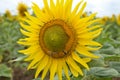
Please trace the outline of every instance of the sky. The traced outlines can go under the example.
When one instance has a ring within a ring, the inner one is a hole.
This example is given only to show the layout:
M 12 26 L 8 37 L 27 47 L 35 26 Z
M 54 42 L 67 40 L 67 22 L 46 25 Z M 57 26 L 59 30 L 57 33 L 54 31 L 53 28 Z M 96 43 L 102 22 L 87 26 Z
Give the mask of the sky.
M 116 15 L 120 14 L 120 0 L 85 0 L 87 3 L 87 7 L 86 5 L 85 11 L 90 12 L 90 11 L 93 12 L 97 12 L 98 13 L 97 16 L 101 16 L 99 17 L 106 16 L 112 16 L 112 14 L 116 14 Z M 40 6 L 38 7 L 43 7 L 43 3 L 42 0 L 0 0 L 0 13 L 4 13 L 6 9 L 10 10 L 12 13 L 13 14 L 17 13 L 17 12 L 16 8 L 19 2 L 22 2 L 26 4 L 30 7 L 31 7 L 33 1 L 34 2 L 36 3 Z M 81 0 L 73 0 L 73 9 L 74 7 L 74 6 Z

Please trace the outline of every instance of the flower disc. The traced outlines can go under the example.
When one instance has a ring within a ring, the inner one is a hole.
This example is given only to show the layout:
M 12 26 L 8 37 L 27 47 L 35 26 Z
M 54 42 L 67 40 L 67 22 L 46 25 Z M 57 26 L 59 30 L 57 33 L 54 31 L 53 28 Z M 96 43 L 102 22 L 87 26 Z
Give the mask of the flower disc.
M 64 21 L 60 20 L 54 20 L 52 21 L 51 21 L 45 24 L 44 27 L 41 28 L 40 35 L 40 43 L 41 47 L 44 51 L 44 52 L 50 56 L 54 57 L 55 58 L 60 58 L 65 56 L 69 54 L 71 51 L 75 43 L 72 42 L 75 42 L 75 39 L 73 31 Z

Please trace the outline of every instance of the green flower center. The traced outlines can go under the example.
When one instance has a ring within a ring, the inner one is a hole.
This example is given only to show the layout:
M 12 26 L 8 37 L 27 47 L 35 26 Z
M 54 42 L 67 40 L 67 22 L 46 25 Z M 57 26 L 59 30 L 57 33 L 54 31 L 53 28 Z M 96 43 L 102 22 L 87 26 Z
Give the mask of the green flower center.
M 65 45 L 67 42 L 69 38 L 67 34 L 65 32 L 63 28 L 59 25 L 56 25 L 52 26 L 46 29 L 45 33 L 44 34 L 44 38 L 43 36 L 45 45 L 50 51 L 56 52 L 63 51 L 65 47 Z

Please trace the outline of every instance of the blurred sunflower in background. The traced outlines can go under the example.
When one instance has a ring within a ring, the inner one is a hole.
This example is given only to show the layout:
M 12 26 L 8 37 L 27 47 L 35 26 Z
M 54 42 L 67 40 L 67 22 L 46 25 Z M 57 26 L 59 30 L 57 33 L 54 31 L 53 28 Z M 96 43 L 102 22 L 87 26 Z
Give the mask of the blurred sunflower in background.
M 72 7 L 73 0 L 56 0 L 56 4 L 53 0 L 50 0 L 50 4 L 49 5 L 48 0 L 43 0 L 44 6 L 44 11 L 40 8 L 34 3 L 33 4 L 32 8 L 34 12 L 35 16 L 31 16 L 29 13 L 25 13 L 27 18 L 23 19 L 24 20 L 20 23 L 22 27 L 20 30 L 26 37 L 27 38 L 19 39 L 18 43 L 20 44 L 28 47 L 27 49 L 21 50 L 19 52 L 29 56 L 24 60 L 27 61 L 31 61 L 31 62 L 28 67 L 28 69 L 36 69 L 35 77 L 36 79 L 41 71 L 42 75 L 41 79 L 44 80 L 45 77 L 48 72 L 50 72 L 50 80 L 54 79 L 55 74 L 58 74 L 59 80 L 63 80 L 62 79 L 63 70 L 67 78 L 67 80 L 70 80 L 69 71 L 76 77 L 79 75 L 83 75 L 83 70 L 82 72 L 81 66 L 85 66 L 83 67 L 89 70 L 89 66 L 86 64 L 94 58 L 99 58 L 99 57 L 90 52 L 93 51 L 100 49 L 102 45 L 95 41 L 93 40 L 101 33 L 102 29 L 99 24 L 94 25 L 94 23 L 98 23 L 101 19 L 94 19 L 96 13 L 92 14 L 89 16 L 82 18 L 80 18 L 86 5 L 86 2 L 82 1 L 81 1 L 77 4 L 73 10 L 72 9 L 71 11 Z
M 3 20 L 1 14 L 0 16 L 0 24 Z
M 6 10 L 4 16 L 5 17 L 9 20 L 11 21 L 15 21 L 19 19 L 18 18 L 16 15 L 12 15 L 10 11 L 11 10 Z
M 115 22 L 116 21 L 116 17 L 114 13 L 110 19 L 111 22 Z
M 117 23 L 120 27 L 120 13 L 117 17 Z
M 6 10 L 4 16 L 7 17 L 7 18 L 12 20 L 12 15 L 10 11 L 8 10 Z
M 109 21 L 109 17 L 108 16 L 104 16 L 101 20 L 100 22 L 101 24 L 105 24 Z
M 25 15 L 26 17 L 25 12 L 28 12 L 27 8 L 28 10 L 28 6 L 25 4 L 21 2 L 21 3 L 18 4 L 17 8 L 18 12 L 18 16 L 21 18 L 25 17 Z

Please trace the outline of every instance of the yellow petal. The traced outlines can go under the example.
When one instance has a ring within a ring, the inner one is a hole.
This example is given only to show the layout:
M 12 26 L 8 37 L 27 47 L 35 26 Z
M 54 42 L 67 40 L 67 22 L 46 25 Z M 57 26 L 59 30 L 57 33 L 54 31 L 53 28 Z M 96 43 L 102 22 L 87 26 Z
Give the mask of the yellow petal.
M 29 61 L 33 59 L 34 59 L 36 54 L 44 55 L 45 54 L 41 51 L 38 52 L 34 53 L 31 53 L 29 56 L 29 57 L 24 60 L 25 61 Z
M 78 77 L 78 73 L 73 67 L 69 66 L 70 70 L 73 75 L 73 76 Z
M 64 0 L 60 0 L 59 10 L 58 8 L 59 12 L 60 18 L 64 20 L 65 16 L 64 15 L 65 11 L 64 13 L 65 9 L 64 11 Z
M 32 26 L 35 25 L 36 25 L 36 24 L 32 22 L 32 21 L 26 18 L 22 18 L 22 21 L 28 23 L 26 24 L 31 26 L 32 24 Z
M 29 19 L 34 23 L 38 25 L 40 26 L 38 27 L 43 26 L 43 22 L 41 21 L 37 18 L 32 16 L 27 12 L 25 12 L 26 15 L 28 19 Z
M 56 59 L 52 59 L 52 64 L 50 68 L 50 80 L 54 80 L 54 76 L 57 70 L 58 62 Z
M 42 80 L 44 80 L 45 77 L 47 73 L 50 68 L 51 64 L 51 58 L 50 58 L 48 63 L 44 69 L 42 75 Z
M 23 38 L 25 39 L 19 39 L 18 43 L 20 40 L 20 42 L 24 42 L 28 41 L 28 38 Z
M 39 43 L 39 38 L 34 37 L 31 37 L 27 38 L 19 39 L 18 43 L 19 42 L 29 42 L 38 41 Z
M 69 16 L 71 12 L 72 4 L 73 0 L 66 0 L 65 7 L 66 14 L 65 12 L 66 16 L 70 17 Z
M 83 61 L 86 62 L 86 63 L 91 61 L 91 58 L 83 58 Z
M 79 17 L 76 17 L 76 15 L 78 11 L 79 8 L 83 2 L 83 0 L 79 2 L 76 6 L 72 12 L 70 16 L 70 21 L 71 21 L 73 25 L 77 23 L 75 22 L 79 22 L 77 21 L 80 20 L 80 14 Z
M 89 27 L 88 30 L 89 31 L 90 31 L 101 28 L 101 25 L 94 25 L 96 26 Z
M 93 39 L 94 38 L 98 37 L 101 33 L 103 29 L 104 28 L 101 28 L 97 30 L 90 33 L 93 35 Z
M 45 53 L 38 54 L 40 53 L 37 53 L 34 58 L 33 60 L 29 65 L 27 69 L 29 70 L 30 69 L 38 62 L 43 58 L 44 54 Z
M 28 39 L 28 37 L 23 39 L 19 39 L 18 43 L 17 41 L 18 44 L 29 45 L 35 44 L 39 44 L 39 37 L 35 36 L 30 36 Z M 33 42 L 34 42 L 34 43 L 33 44 Z
M 79 72 L 79 74 L 83 76 L 83 72 L 82 71 L 78 65 L 76 63 L 71 57 L 72 56 L 68 57 L 66 61 L 67 61 L 67 64 L 72 66 L 75 70 Z
M 37 52 L 41 52 L 42 51 L 40 47 L 41 46 L 32 46 L 24 50 L 20 50 L 17 52 L 23 53 L 28 55 L 29 54 L 36 53 Z
M 43 56 L 45 57 L 40 61 L 35 74 L 35 78 L 37 78 L 39 74 L 45 67 L 48 63 L 49 59 L 50 58 L 46 55 L 47 56 Z
M 87 50 L 91 51 L 95 51 L 100 49 L 102 47 L 86 47 Z
M 21 33 L 25 35 L 26 36 L 28 36 L 33 35 L 33 34 L 22 29 L 20 29 Z
M 87 23 L 92 19 L 95 17 L 96 13 L 91 14 L 90 16 L 79 19 L 77 19 L 73 21 L 72 22 L 75 27 L 76 30 L 80 30 L 81 31 L 87 28 L 90 24 L 90 22 L 88 25 Z M 96 22 L 97 22 L 97 21 L 96 20 Z M 92 24 L 93 23 L 91 23 L 91 24 Z
M 92 20 L 87 23 L 86 22 L 86 26 L 89 26 L 95 23 L 99 23 L 101 19 L 95 19 L 93 20 Z
M 77 4 L 72 12 L 72 15 L 76 15 L 77 12 L 80 6 L 83 1 L 84 0 L 81 1 Z
M 81 39 L 80 41 L 80 38 L 78 42 L 80 45 L 91 46 L 101 47 L 103 46 L 99 43 L 91 40 Z
M 54 9 L 55 7 L 54 1 L 52 0 L 50 2 L 50 9 Z
M 86 56 L 93 58 L 99 58 L 99 56 L 97 56 L 89 52 L 88 51 L 88 50 L 82 47 L 78 46 L 77 45 L 76 50 L 78 53 L 83 55 Z
M 30 68 L 32 69 L 36 69 L 38 67 L 39 63 L 36 63 L 35 65 Z
M 63 5 L 60 5 L 60 0 L 56 0 L 56 6 L 55 7 L 56 9 L 53 8 L 55 12 L 53 12 L 55 17 L 56 18 L 60 18 L 61 13 L 60 15 L 59 11 L 60 12 L 59 8 L 61 8 L 59 7 Z
M 23 60 L 25 61 L 29 61 L 33 60 L 35 55 L 31 54 L 32 55 L 28 55 L 28 57 Z
M 63 66 L 64 72 L 67 78 L 67 80 L 71 80 L 70 79 L 68 72 L 68 68 L 66 63 L 64 62 L 63 61 Z
M 77 30 L 77 34 L 80 34 L 87 33 L 94 30 L 101 28 L 100 25 L 95 25 L 97 26 L 91 26 L 93 27 L 82 29 L 84 28 L 75 29 Z
M 43 12 L 34 2 L 32 8 L 35 14 L 40 20 L 40 21 L 45 22 L 47 22 L 49 19 L 49 15 L 45 13 L 43 13 Z
M 37 33 L 33 33 L 26 31 L 22 29 L 20 29 L 21 33 L 28 37 L 40 38 L 39 37 L 39 32 Z
M 45 8 L 48 10 L 49 10 L 49 6 L 47 1 L 49 0 L 43 0 Z
M 53 14 L 53 16 L 56 16 L 56 13 L 55 4 L 53 0 L 51 0 L 50 3 L 50 9 Z
M 56 0 L 56 4 L 55 8 L 57 9 L 52 8 L 54 9 L 54 12 L 53 12 L 56 18 L 63 19 L 65 19 L 65 14 L 63 13 L 65 13 L 64 0 Z
M 36 29 L 37 28 L 32 28 L 32 27 L 21 22 L 20 23 L 21 27 L 28 31 L 33 32 L 39 31 L 38 30 L 36 30 L 41 28 L 39 27 Z
M 86 6 L 86 1 L 85 4 L 84 2 L 82 6 L 81 4 L 81 8 L 75 16 L 72 16 L 70 22 L 71 20 L 73 24 L 74 23 L 78 22 L 79 19 L 80 21 L 80 17 L 83 11 Z M 71 15 L 72 15 L 72 14 L 71 13 Z
M 87 64 L 86 65 L 86 61 L 85 63 L 75 52 L 73 53 L 72 54 L 73 59 L 82 65 L 87 69 L 89 70 L 89 68 Z
M 103 29 L 101 28 L 98 29 L 92 32 L 80 33 L 78 37 L 78 38 L 89 39 L 93 39 L 100 35 L 100 34 Z
M 57 67 L 57 71 L 59 80 L 62 80 L 62 72 L 63 60 L 61 59 L 57 61 L 59 62 L 57 63 L 59 63 Z
M 45 12 L 47 12 L 52 18 L 53 16 L 53 15 L 49 8 L 48 2 L 47 1 L 49 0 L 43 0 L 44 4 L 44 6 Z
M 27 46 L 34 45 L 38 44 L 37 45 L 40 43 L 37 41 L 33 43 L 31 40 L 31 42 L 27 41 L 22 42 L 24 41 L 19 41 L 16 43 Z
M 81 16 L 81 13 L 82 15 L 84 8 L 85 10 L 86 5 L 86 1 L 85 4 L 84 2 L 80 10 L 76 16 L 77 17 Z
M 26 38 L 28 39 L 26 41 L 30 42 L 29 41 L 35 42 L 33 41 L 38 41 L 39 43 L 39 39 L 36 35 L 36 37 L 32 37 Z

